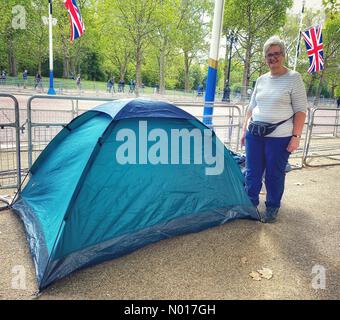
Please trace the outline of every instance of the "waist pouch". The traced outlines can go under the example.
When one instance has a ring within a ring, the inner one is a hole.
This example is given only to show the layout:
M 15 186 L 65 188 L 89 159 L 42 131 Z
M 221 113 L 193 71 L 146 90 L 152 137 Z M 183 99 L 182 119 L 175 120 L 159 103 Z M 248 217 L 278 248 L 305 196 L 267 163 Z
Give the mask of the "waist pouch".
M 280 125 L 292 118 L 294 116 L 290 117 L 290 118 L 277 123 L 270 123 L 259 121 L 255 121 L 251 120 L 248 127 L 248 130 L 252 135 L 257 136 L 261 136 L 259 137 L 265 136 L 271 133 Z

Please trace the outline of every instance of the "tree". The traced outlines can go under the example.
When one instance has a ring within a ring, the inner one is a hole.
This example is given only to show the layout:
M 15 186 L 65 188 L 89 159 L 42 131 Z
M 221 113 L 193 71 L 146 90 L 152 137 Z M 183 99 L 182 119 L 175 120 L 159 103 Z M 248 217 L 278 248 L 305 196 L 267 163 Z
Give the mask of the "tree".
M 30 49 L 28 53 L 27 51 L 29 57 L 34 60 L 33 64 L 35 69 L 41 74 L 42 70 L 42 63 L 47 59 L 48 55 L 48 25 L 43 25 L 43 19 L 47 19 L 48 15 L 48 6 L 44 0 L 38 0 L 30 2 L 26 7 L 28 11 L 27 28 L 27 39 L 30 44 Z M 26 56 L 22 59 L 26 61 L 30 59 Z
M 107 75 L 107 76 L 111 77 L 116 71 L 119 75 L 119 80 L 124 80 L 126 76 L 129 64 L 132 63 L 134 52 L 133 45 L 130 39 L 126 38 L 125 35 L 127 32 L 125 28 L 118 23 L 119 12 L 116 8 L 112 7 L 111 1 L 98 1 L 98 11 L 103 13 L 97 17 L 95 27 L 97 31 L 96 42 L 99 50 L 102 54 Z
M 227 0 L 225 5 L 224 26 L 224 31 L 232 30 L 236 31 L 238 36 L 238 44 L 243 49 L 244 59 L 244 66 L 242 86 L 242 96 L 245 97 L 251 74 L 251 67 L 254 60 L 261 61 L 256 55 L 261 55 L 262 47 L 266 39 L 278 31 L 280 27 L 284 25 L 286 14 L 286 10 L 292 6 L 292 0 Z
M 2 1 L 0 3 L 1 20 L 0 18 L 0 42 L 5 49 L 7 56 L 7 65 L 9 69 L 9 73 L 12 77 L 17 75 L 17 52 L 23 42 L 24 36 L 26 29 L 26 17 L 27 19 L 26 5 L 28 4 L 28 0 L 23 0 L 19 2 L 12 0 Z
M 111 6 L 117 9 L 117 17 L 116 22 L 118 27 L 124 30 L 124 35 L 130 42 L 134 51 L 135 66 L 136 74 L 136 95 L 138 96 L 142 81 L 141 80 L 141 71 L 143 59 L 143 55 L 146 48 L 151 42 L 152 36 L 155 35 L 157 29 L 160 23 L 157 17 L 159 10 L 159 1 L 155 0 L 142 0 L 138 1 L 132 0 L 114 0 L 110 2 Z
M 185 91 L 189 91 L 190 87 L 190 68 L 193 62 L 198 56 L 201 51 L 208 52 L 208 47 L 205 40 L 209 32 L 209 23 L 205 22 L 207 14 L 211 14 L 212 11 L 211 2 L 204 0 L 198 0 L 194 1 L 186 0 L 182 0 L 180 13 L 181 17 L 180 27 L 178 30 L 178 37 L 184 60 L 184 77 Z
M 156 31 L 156 36 L 152 42 L 156 50 L 156 57 L 159 68 L 159 92 L 164 95 L 165 89 L 165 82 L 167 61 L 169 57 L 175 55 L 178 50 L 177 31 L 180 26 L 182 18 L 180 12 L 181 0 L 163 0 L 161 4 L 159 12 L 159 24 Z
M 319 102 L 320 96 L 321 91 L 323 86 L 323 83 L 326 79 L 328 74 L 332 78 L 339 79 L 337 74 L 339 73 L 339 62 L 340 38 L 340 4 L 332 0 L 323 0 L 323 4 L 325 8 L 326 20 L 323 32 L 324 54 L 324 70 L 321 71 L 318 87 L 314 104 L 317 106 Z M 333 91 L 335 88 L 337 84 L 333 84 Z

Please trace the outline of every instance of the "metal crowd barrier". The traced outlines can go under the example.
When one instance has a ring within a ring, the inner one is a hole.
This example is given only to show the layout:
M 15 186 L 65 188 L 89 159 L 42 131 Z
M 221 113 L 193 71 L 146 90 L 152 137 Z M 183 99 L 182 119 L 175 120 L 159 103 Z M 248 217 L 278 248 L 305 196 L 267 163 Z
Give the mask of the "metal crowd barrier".
M 214 105 L 214 109 L 217 114 L 210 116 L 205 115 L 205 116 L 200 115 L 195 117 L 202 121 L 204 117 L 205 118 L 212 118 L 212 125 L 210 126 L 215 132 L 218 138 L 223 142 L 225 146 L 234 151 L 237 152 L 241 151 L 240 141 L 243 122 L 243 118 L 242 111 L 240 107 L 236 105 L 217 104 Z
M 104 102 L 116 100 L 111 97 L 102 98 L 96 97 L 62 96 L 38 95 L 29 98 L 27 105 L 27 154 L 27 163 L 29 168 L 40 153 L 61 129 L 77 116 L 95 105 L 83 108 L 79 106 L 80 102 L 88 103 L 101 101 Z M 240 144 L 241 131 L 243 124 L 245 112 L 245 105 L 239 105 L 215 102 L 214 105 L 213 125 L 211 127 L 223 143 L 230 149 L 236 152 L 242 151 Z M 312 153 L 311 141 L 320 138 L 315 136 L 315 126 L 325 126 L 332 127 L 332 139 L 338 138 L 339 116 L 340 110 L 329 108 L 317 108 L 308 110 L 308 120 L 304 130 L 300 148 L 290 158 L 299 160 L 301 164 L 294 167 L 299 168 L 310 165 L 310 159 L 316 156 Z M 15 146 L 12 151 L 16 153 L 16 166 L 8 164 L 4 166 L 1 158 L 0 167 L 1 171 L 0 179 L 5 174 L 10 174 L 17 177 L 17 181 L 10 187 L 19 187 L 21 180 L 20 151 L 20 137 L 19 110 L 18 102 L 15 97 L 8 95 L 0 95 L 0 97 L 10 97 L 14 102 L 15 116 L 15 120 L 4 122 L 0 121 L 0 128 L 3 129 L 8 127 L 15 128 L 16 133 Z M 203 102 L 176 102 L 176 105 L 192 114 L 201 120 L 203 111 Z M 322 110 L 335 111 L 337 115 L 332 123 L 315 124 L 315 114 Z M 333 157 L 339 155 L 334 153 L 334 149 L 328 148 L 329 152 L 328 157 Z M 62 102 L 62 110 L 56 102 L 56 106 L 51 106 L 51 101 Z M 66 100 L 70 104 L 68 108 L 64 109 Z M 48 104 L 43 103 L 44 100 L 48 100 Z M 33 102 L 37 102 L 37 106 L 33 106 Z M 4 152 L 0 149 L 2 158 Z M 9 153 L 8 149 L 5 153 Z
M 304 149 L 302 162 L 304 166 L 317 167 L 328 165 L 340 165 L 340 148 L 339 123 L 340 109 L 334 108 L 316 107 L 318 108 L 310 108 L 308 115 L 308 124 L 306 136 L 306 143 Z M 310 164 L 314 161 L 318 161 L 318 164 Z
M 55 96 L 37 95 L 30 98 L 27 103 L 27 118 L 28 140 L 28 168 L 31 168 L 34 161 L 41 152 L 60 130 L 74 118 L 89 108 L 79 108 L 79 101 L 113 101 L 113 98 L 82 97 L 74 96 Z M 213 116 L 213 124 L 212 128 L 225 145 L 232 150 L 239 151 L 240 131 L 242 127 L 242 112 L 239 106 L 222 103 L 216 103 L 214 107 L 217 114 Z M 71 101 L 71 106 L 67 109 L 62 109 L 52 108 L 49 104 L 48 109 L 41 107 L 32 108 L 32 102 L 38 99 L 43 100 L 54 100 Z M 202 119 L 203 103 L 181 102 L 176 102 L 177 106 L 184 109 L 190 109 L 190 112 L 199 119 Z M 200 112 L 193 112 L 198 109 Z M 51 115 L 46 117 L 47 113 Z
M 37 95 L 29 98 L 27 105 L 27 118 L 28 140 L 28 168 L 31 168 L 33 162 L 47 145 L 62 129 L 65 126 L 73 119 L 81 113 L 87 110 L 79 108 L 79 101 L 93 102 L 98 101 L 106 102 L 115 100 L 112 98 L 87 97 L 71 96 L 61 96 Z M 32 108 L 32 102 L 38 100 L 67 101 L 71 102 L 70 109 L 64 109 L 52 108 L 49 104 L 48 109 L 41 106 L 38 108 Z
M 19 109 L 18 100 L 13 95 L 0 93 L 0 98 L 10 99 L 14 106 L 10 108 L 3 107 L 0 103 L 0 189 L 20 188 L 21 182 L 21 175 L 20 132 Z

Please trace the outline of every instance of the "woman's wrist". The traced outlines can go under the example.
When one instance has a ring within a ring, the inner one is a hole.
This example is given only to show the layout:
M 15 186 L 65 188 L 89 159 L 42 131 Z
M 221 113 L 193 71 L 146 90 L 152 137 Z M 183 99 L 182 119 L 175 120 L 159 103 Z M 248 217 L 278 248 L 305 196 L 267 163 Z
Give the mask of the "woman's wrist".
M 300 139 L 301 137 L 301 135 L 297 134 L 292 134 L 292 138 L 293 137 Z

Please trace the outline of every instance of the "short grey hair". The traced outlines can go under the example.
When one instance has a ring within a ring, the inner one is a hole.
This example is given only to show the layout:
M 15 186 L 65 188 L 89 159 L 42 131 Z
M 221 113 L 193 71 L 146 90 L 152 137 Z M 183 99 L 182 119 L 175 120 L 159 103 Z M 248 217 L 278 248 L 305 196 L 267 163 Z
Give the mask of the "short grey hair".
M 275 36 L 270 37 L 265 43 L 263 47 L 263 53 L 265 57 L 266 55 L 266 54 L 270 47 L 275 45 L 279 46 L 284 56 L 286 54 L 285 50 L 286 51 L 284 42 L 279 37 L 275 35 Z

